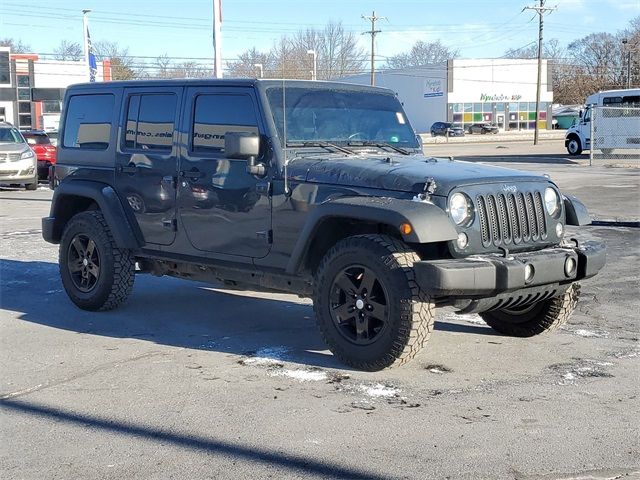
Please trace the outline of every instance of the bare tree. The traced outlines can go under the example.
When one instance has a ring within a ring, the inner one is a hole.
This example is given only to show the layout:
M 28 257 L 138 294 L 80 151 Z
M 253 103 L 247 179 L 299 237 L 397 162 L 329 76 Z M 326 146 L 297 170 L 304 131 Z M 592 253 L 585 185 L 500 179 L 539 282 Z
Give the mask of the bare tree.
M 388 68 L 405 68 L 416 67 L 431 64 L 444 62 L 459 56 L 459 51 L 448 47 L 443 44 L 438 40 L 434 42 L 429 42 L 417 41 L 413 46 L 410 51 L 399 54 L 388 58 L 386 64 Z
M 171 71 L 173 67 L 172 63 L 173 63 L 168 54 L 164 53 L 164 54 L 160 56 L 155 59 L 155 76 L 159 78 L 172 78 Z
M 111 75 L 113 80 L 125 80 L 139 78 L 140 73 L 136 67 L 133 58 L 129 54 L 128 47 L 120 47 L 118 43 L 109 41 L 98 41 L 93 43 L 93 50 L 98 60 L 103 60 L 108 59 L 111 63 Z
M 268 77 L 274 76 L 273 72 L 275 71 L 275 63 L 271 52 L 260 52 L 255 47 L 240 54 L 237 60 L 229 63 L 227 67 L 230 76 L 235 77 L 248 77 L 250 78 L 259 76 L 259 67 L 256 67 L 257 64 L 262 65 L 263 73 Z
M 79 61 L 83 59 L 83 49 L 81 45 L 77 42 L 71 42 L 66 40 L 62 40 L 58 46 L 59 47 L 54 48 L 54 57 L 56 60 L 67 61 Z
M 21 39 L 5 38 L 0 39 L 0 46 L 5 47 L 9 47 L 12 53 L 27 53 L 33 51 L 30 45 L 23 43 Z

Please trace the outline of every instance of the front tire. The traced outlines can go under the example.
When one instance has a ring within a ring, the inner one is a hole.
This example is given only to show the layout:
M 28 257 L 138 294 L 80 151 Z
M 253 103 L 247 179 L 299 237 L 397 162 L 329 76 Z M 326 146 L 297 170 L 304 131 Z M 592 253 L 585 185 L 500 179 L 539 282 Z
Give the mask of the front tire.
M 111 310 L 124 302 L 132 290 L 135 276 L 135 261 L 130 251 L 118 248 L 102 213 L 98 211 L 86 211 L 73 216 L 67 224 L 61 239 L 59 254 L 59 268 L 64 288 L 69 297 L 79 308 L 90 311 Z
M 582 146 L 580 141 L 579 138 L 575 137 L 571 137 L 568 141 L 566 146 L 567 148 L 568 153 L 573 156 L 574 155 L 580 155 L 582 152 Z
M 314 311 L 319 329 L 330 350 L 344 363 L 360 370 L 377 371 L 387 367 L 401 365 L 409 361 L 422 349 L 433 329 L 434 315 L 434 305 L 425 293 L 421 291 L 415 279 L 413 264 L 421 259 L 403 242 L 388 236 L 378 235 L 361 235 L 346 238 L 337 243 L 324 257 L 314 277 Z
M 566 322 L 576 307 L 580 292 L 580 287 L 579 283 L 573 283 L 562 295 L 515 310 L 506 309 L 479 313 L 484 321 L 495 330 L 502 334 L 517 337 L 531 337 L 543 333 L 555 330 Z

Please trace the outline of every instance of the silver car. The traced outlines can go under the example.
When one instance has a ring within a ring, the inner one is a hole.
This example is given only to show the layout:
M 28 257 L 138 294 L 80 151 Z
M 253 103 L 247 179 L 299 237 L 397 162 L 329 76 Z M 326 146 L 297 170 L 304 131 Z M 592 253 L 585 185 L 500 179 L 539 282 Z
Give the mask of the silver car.
M 37 159 L 35 154 L 19 131 L 13 125 L 6 123 L 0 123 L 0 184 L 24 185 L 27 190 L 36 190 L 38 180 L 37 173 Z

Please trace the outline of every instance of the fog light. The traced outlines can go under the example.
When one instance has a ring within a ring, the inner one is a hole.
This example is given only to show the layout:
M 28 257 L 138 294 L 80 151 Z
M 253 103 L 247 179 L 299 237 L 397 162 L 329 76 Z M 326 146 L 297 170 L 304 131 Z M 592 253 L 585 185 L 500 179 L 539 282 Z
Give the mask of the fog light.
M 533 279 L 535 273 L 533 265 L 529 264 L 525 265 L 524 273 L 525 279 L 525 283 L 530 283 Z
M 463 232 L 462 232 L 458 234 L 457 240 L 457 244 L 458 248 L 463 249 L 468 245 L 468 236 Z
M 556 233 L 557 237 L 562 237 L 563 233 L 564 232 L 562 223 L 558 223 L 556 226 Z
M 572 257 L 567 257 L 565 261 L 564 271 L 565 271 L 565 276 L 570 277 L 574 275 L 576 270 L 576 262 L 574 258 Z

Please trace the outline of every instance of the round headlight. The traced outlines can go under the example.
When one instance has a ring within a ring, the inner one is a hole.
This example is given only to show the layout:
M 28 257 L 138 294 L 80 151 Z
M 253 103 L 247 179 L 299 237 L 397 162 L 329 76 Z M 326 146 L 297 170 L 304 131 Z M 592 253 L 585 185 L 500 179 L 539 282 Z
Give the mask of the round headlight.
M 555 189 L 549 187 L 545 189 L 544 199 L 545 203 L 545 207 L 549 215 L 553 216 L 559 211 L 560 207 L 560 202 L 559 197 Z
M 453 220 L 457 225 L 461 225 L 469 220 L 471 216 L 471 205 L 470 201 L 467 196 L 461 193 L 454 193 L 449 200 L 449 209 L 450 215 Z

